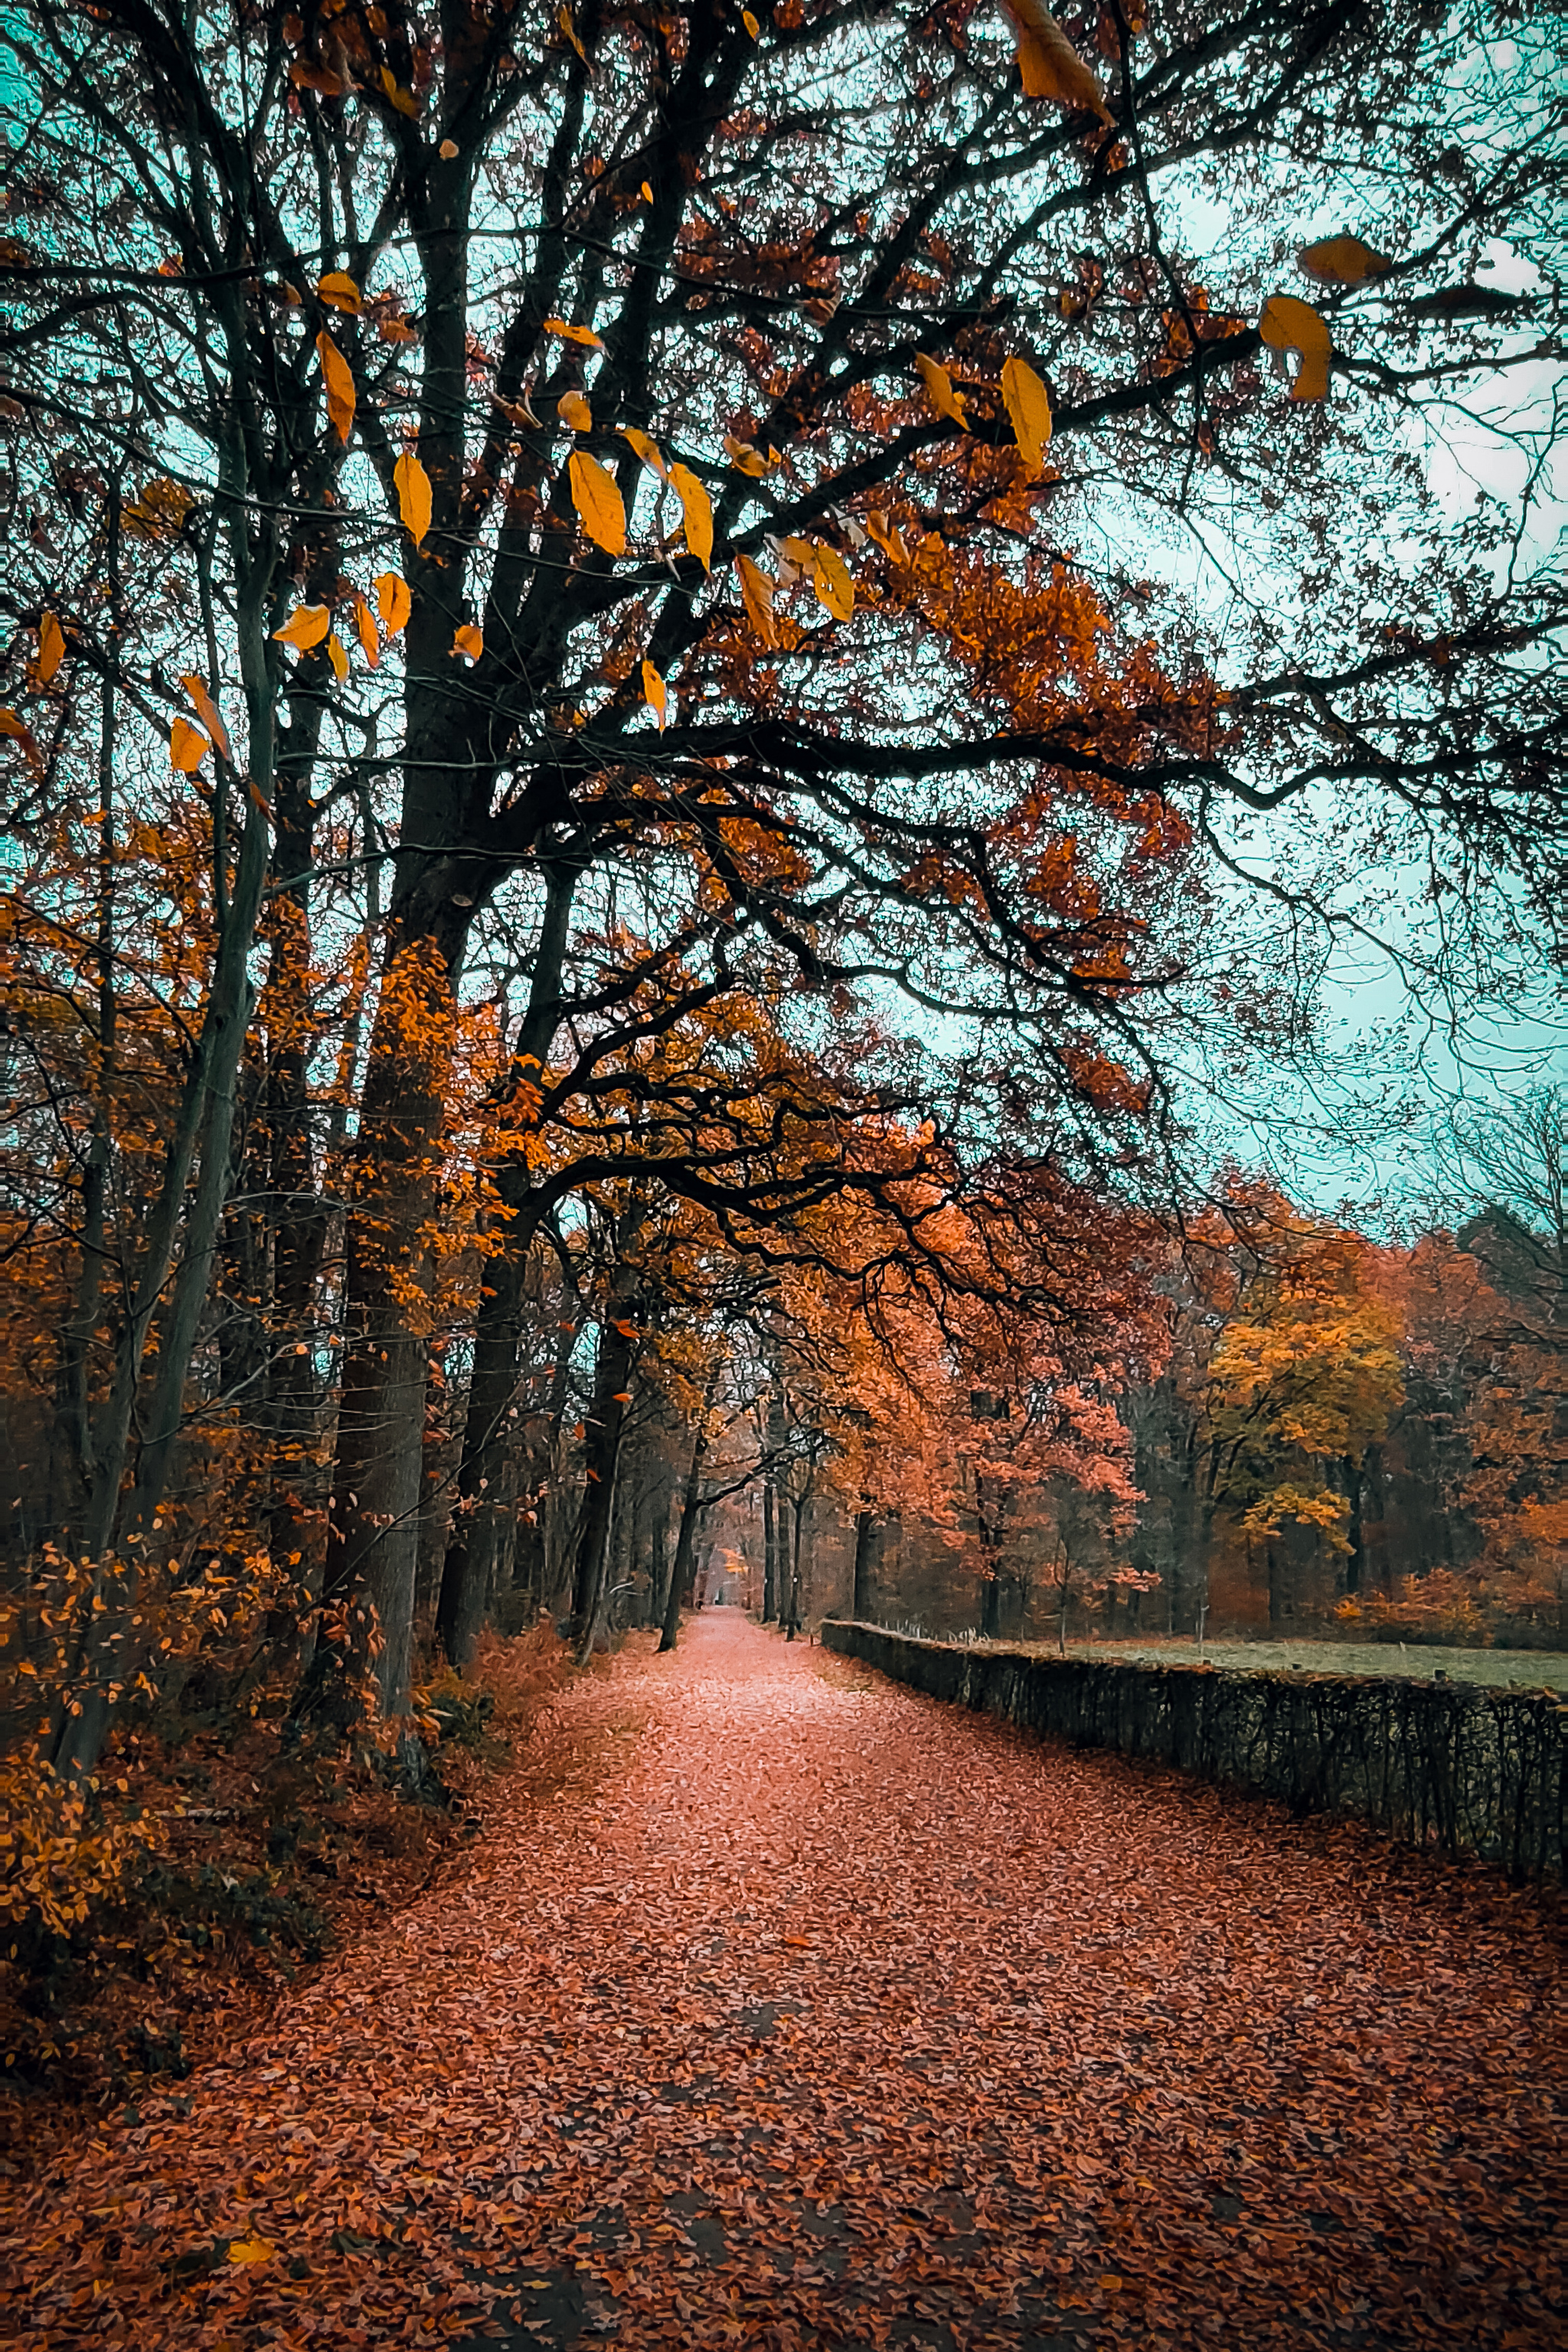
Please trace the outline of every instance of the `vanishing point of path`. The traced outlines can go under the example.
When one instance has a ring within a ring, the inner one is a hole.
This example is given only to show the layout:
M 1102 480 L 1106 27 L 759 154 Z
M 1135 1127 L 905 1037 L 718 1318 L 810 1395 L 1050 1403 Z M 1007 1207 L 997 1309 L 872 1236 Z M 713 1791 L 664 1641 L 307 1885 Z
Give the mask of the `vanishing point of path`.
M 563 1704 L 595 1757 L 595 1776 L 488 1834 L 472 1872 L 287 1998 L 264 2035 L 86 2140 L 31 2198 L 14 2239 L 21 2344 L 33 2347 L 363 2347 L 386 2344 L 1008 2347 L 1495 2347 L 1538 2352 L 1564 2341 L 1552 1944 L 1531 1899 L 1163 1773 L 1044 1748 L 716 1611 L 691 1622 L 673 1659 L 638 1653 L 574 1687 Z

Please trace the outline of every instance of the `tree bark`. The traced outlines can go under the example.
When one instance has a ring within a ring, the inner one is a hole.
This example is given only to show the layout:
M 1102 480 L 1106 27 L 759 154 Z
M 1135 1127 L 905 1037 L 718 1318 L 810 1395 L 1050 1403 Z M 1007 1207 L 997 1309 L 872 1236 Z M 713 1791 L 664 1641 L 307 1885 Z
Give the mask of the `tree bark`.
M 702 1507 L 700 1498 L 702 1468 L 708 1447 L 707 1418 L 711 1391 L 705 1391 L 702 1410 L 694 1438 L 691 1456 L 683 1495 L 680 1524 L 674 1560 L 672 1566 L 658 1654 L 663 1654 L 676 1649 L 681 1607 L 691 1570 L 699 1517 Z
M 871 1570 L 875 1545 L 876 1516 L 868 1507 L 863 1506 L 856 1517 L 856 1540 L 853 1569 L 851 1612 L 856 1622 L 871 1622 Z

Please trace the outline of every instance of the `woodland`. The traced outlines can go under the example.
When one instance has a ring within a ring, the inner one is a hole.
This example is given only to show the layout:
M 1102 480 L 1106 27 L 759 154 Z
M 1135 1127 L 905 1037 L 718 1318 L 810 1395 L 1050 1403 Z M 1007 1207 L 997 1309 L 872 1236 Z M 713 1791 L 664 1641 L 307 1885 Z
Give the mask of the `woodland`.
M 987 1638 L 1277 1632 L 1568 1650 L 1568 1092 L 1541 1061 L 1494 1085 L 1470 1042 L 1560 972 L 1568 842 L 1561 518 L 1565 56 L 1560 18 L 1506 0 L 1103 0 L 1052 16 L 1035 0 L 698 0 L 17 1 L 0 26 L 4 124 L 0 1034 L 0 1509 L 5 2006 L 33 2081 L 96 2095 L 184 2067 L 190 1973 L 248 1943 L 310 1958 L 361 1889 L 384 1913 L 448 1865 L 506 1750 L 636 1656 L 673 1651 L 725 1596 L 794 1639 L 832 1611 Z M 1422 1049 L 1480 1081 L 1429 1127 L 1418 1199 L 1332 1208 L 1290 1165 L 1285 1105 L 1399 1139 L 1419 1124 Z M 1335 1041 L 1347 953 L 1406 1008 L 1392 1060 L 1353 1068 Z

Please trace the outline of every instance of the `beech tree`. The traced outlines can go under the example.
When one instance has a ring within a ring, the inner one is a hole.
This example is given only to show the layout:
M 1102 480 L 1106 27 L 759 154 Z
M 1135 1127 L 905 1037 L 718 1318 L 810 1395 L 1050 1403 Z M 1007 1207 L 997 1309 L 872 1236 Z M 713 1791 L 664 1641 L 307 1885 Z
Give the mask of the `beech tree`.
M 802 1197 L 923 1181 L 934 1151 L 960 1191 L 978 1160 L 1058 1168 L 1124 1194 L 1155 1180 L 1181 1023 L 1228 1023 L 1239 982 L 1213 956 L 1210 874 L 1242 856 L 1234 822 L 1330 793 L 1340 860 L 1421 855 L 1451 895 L 1500 872 L 1544 904 L 1562 848 L 1560 591 L 1532 561 L 1525 509 L 1488 499 L 1456 523 L 1429 476 L 1426 443 L 1555 350 L 1553 25 L 1482 5 L 1427 13 L 1268 0 L 1198 19 L 1179 5 L 1071 18 L 809 5 L 244 8 L 105 0 L 74 16 L 26 0 L 2 32 L 19 93 L 9 159 L 10 498 L 29 535 L 7 587 L 14 828 L 60 853 L 30 968 L 70 962 L 76 1074 L 36 1115 L 89 1139 L 49 1214 L 78 1270 L 61 1378 L 84 1471 L 70 1539 L 95 1558 L 153 1530 L 234 1217 L 236 1104 L 244 1111 L 267 1332 L 249 1373 L 276 1427 L 336 1402 L 323 1585 L 347 1687 L 379 1618 L 378 1704 L 405 1710 L 452 1077 L 473 992 L 509 959 L 510 1139 L 489 1148 L 479 1221 L 497 1307 L 474 1370 L 479 1434 L 514 1370 L 535 1194 L 600 1061 L 697 1005 L 775 1004 L 789 1053 L 839 1055 Z M 117 1048 L 122 918 L 110 887 L 132 742 L 156 770 L 155 807 L 193 829 L 209 935 L 186 1005 L 179 1083 L 152 1119 L 125 1216 L 122 1142 L 92 1107 Z M 684 1183 L 719 1217 L 763 1223 L 755 1155 L 701 1167 L 640 1097 L 597 1155 Z M 326 1119 L 312 1013 L 352 936 L 367 955 L 341 1027 L 343 1118 Z M 98 1704 L 61 1724 L 60 1759 L 89 1767 L 107 1720 Z M 1232 585 L 1222 633 L 1172 534 Z M 1548 452 L 1522 409 L 1510 425 L 1538 470 Z M 1479 274 L 1505 257 L 1521 291 Z

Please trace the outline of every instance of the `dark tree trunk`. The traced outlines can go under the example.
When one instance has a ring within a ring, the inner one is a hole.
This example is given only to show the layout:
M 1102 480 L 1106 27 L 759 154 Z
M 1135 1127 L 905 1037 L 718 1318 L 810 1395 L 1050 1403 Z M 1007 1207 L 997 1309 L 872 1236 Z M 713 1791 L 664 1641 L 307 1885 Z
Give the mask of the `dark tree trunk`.
M 693 1442 L 692 1453 L 682 1500 L 681 1519 L 658 1646 L 660 1655 L 673 1650 L 677 1644 L 680 1610 L 691 1575 L 698 1523 L 702 1506 L 700 1499 L 702 1467 L 708 1446 L 707 1414 L 709 1398 L 705 1393 L 702 1412 Z
M 856 1622 L 871 1622 L 871 1574 L 875 1549 L 877 1522 L 876 1516 L 868 1507 L 863 1507 L 857 1514 L 851 1605 L 851 1613 Z
M 778 1614 L 778 1559 L 777 1516 L 774 1487 L 770 1477 L 763 1482 L 763 1495 L 764 1561 L 763 1571 L 763 1623 L 767 1624 L 774 1622 Z

